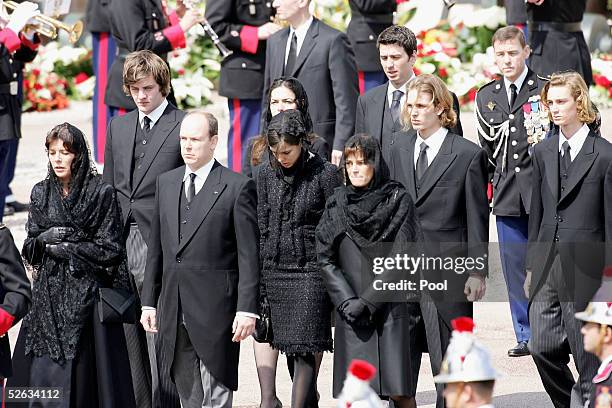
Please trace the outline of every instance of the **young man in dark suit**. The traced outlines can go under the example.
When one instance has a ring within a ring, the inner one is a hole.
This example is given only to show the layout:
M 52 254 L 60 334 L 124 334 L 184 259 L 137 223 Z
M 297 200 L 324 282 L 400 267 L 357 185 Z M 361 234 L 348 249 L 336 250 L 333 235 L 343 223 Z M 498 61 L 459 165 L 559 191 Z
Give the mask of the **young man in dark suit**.
M 172 357 L 172 376 L 175 382 L 184 408 L 217 407 L 232 408 L 232 394 L 238 387 L 239 342 L 250 336 L 255 327 L 259 279 L 259 232 L 257 224 L 255 181 L 225 168 L 213 158 L 218 138 L 218 128 L 216 118 L 207 112 L 197 111 L 188 114 L 183 121 L 180 132 L 181 152 L 186 165 L 161 175 L 158 181 L 142 300 L 143 308 L 141 322 L 148 332 L 159 332 L 165 346 L 162 352 Z
M 384 72 L 389 81 L 384 84 L 372 89 L 358 98 L 356 116 L 356 133 L 365 133 L 374 137 L 380 142 L 384 159 L 388 161 L 396 140 L 403 136 L 404 127 L 410 128 L 410 122 L 401 123 L 400 118 L 402 109 L 405 104 L 408 83 L 416 78 L 413 68 L 416 61 L 417 40 L 415 35 L 408 27 L 394 25 L 382 31 L 377 40 L 378 56 Z M 456 134 L 462 135 L 462 130 L 459 118 L 459 106 L 457 97 L 453 93 L 453 106 L 456 116 L 456 123 L 451 130 Z
M 419 76 L 408 84 L 405 106 L 403 113 L 404 122 L 410 121 L 414 130 L 397 139 L 396 145 L 391 154 L 391 177 L 403 183 L 414 201 L 424 237 L 424 247 L 428 255 L 445 257 L 451 255 L 443 252 L 445 247 L 460 247 L 454 256 L 477 258 L 486 256 L 488 240 L 489 211 L 486 193 L 487 161 L 485 152 L 475 144 L 449 131 L 455 125 L 456 115 L 452 107 L 452 96 L 439 77 L 427 74 Z M 423 277 L 435 276 L 441 279 L 448 279 L 448 291 L 443 293 L 425 292 L 421 302 L 421 307 L 433 375 L 439 375 L 444 354 L 449 343 L 451 332 L 451 320 L 461 316 L 473 316 L 472 302 L 480 299 L 485 293 L 485 279 L 488 269 L 486 265 L 479 269 L 475 267 L 466 270 L 463 274 L 441 271 L 428 271 Z M 437 384 L 437 408 L 443 407 L 443 386 Z
M 180 123 L 185 114 L 165 99 L 170 91 L 170 71 L 165 61 L 150 51 L 136 51 L 126 58 L 123 79 L 123 91 L 130 95 L 137 108 L 124 116 L 115 116 L 109 124 L 105 149 L 105 163 L 103 179 L 115 187 L 122 212 L 126 242 L 128 265 L 139 293 L 142 289 L 147 251 L 150 241 L 150 227 L 155 194 L 155 182 L 158 175 L 184 164 L 180 155 L 179 136 Z M 169 368 L 160 362 L 156 363 L 155 342 L 153 335 L 148 335 L 147 340 L 151 374 L 150 385 L 141 378 L 133 378 L 137 392 L 137 405 L 143 407 L 151 404 L 150 396 L 147 400 L 145 389 L 152 386 L 154 404 L 176 406 L 178 401 L 174 387 L 169 378 Z M 133 351 L 131 346 L 138 341 L 129 341 L 137 335 L 126 331 L 131 358 L 137 358 L 139 353 Z M 132 362 L 132 368 L 149 365 L 145 354 L 141 363 Z M 165 357 L 159 354 L 160 361 Z
M 246 154 L 248 140 L 259 133 L 264 82 L 264 72 L 266 49 L 266 41 L 272 34 L 281 29 L 281 26 L 271 21 L 273 10 L 271 1 L 210 0 L 206 1 L 206 18 L 219 37 L 220 41 L 233 53 L 222 61 L 219 86 L 219 94 L 228 98 L 228 107 L 230 114 L 230 125 L 227 143 L 228 167 L 234 171 L 240 172 L 243 158 Z
M 277 17 L 288 22 L 291 26 L 272 35 L 267 43 L 264 90 L 265 96 L 273 80 L 282 76 L 297 78 L 303 85 L 311 102 L 309 109 L 313 124 L 313 132 L 324 138 L 332 148 L 331 162 L 339 165 L 345 141 L 354 133 L 356 103 L 359 93 L 354 53 L 346 35 L 330 27 L 312 16 L 309 11 L 310 0 L 274 0 L 272 4 L 276 9 Z
M 12 376 L 11 353 L 8 335 L 8 330 L 26 315 L 30 307 L 31 297 L 31 293 L 30 282 L 27 276 L 23 265 L 21 256 L 14 243 L 13 238 L 9 230 L 5 225 L 0 223 L 0 345 L 0 385 L 4 385 L 4 379 Z
M 545 388 L 555 407 L 582 407 L 588 398 L 591 381 L 599 364 L 593 355 L 583 351 L 580 327 L 574 318 L 575 310 L 583 310 L 601 284 L 605 266 L 612 264 L 612 145 L 589 129 L 588 125 L 596 119 L 584 79 L 576 71 L 553 75 L 542 91 L 542 100 L 548 108 L 550 118 L 560 130 L 534 147 L 532 158 L 533 167 L 532 192 L 529 221 L 529 241 L 525 289 L 529 298 L 529 319 L 531 326 L 531 337 L 528 346 Z M 576 383 L 568 366 L 571 351 L 579 376 Z
M 528 317 L 528 301 L 524 294 L 525 268 L 529 214 L 532 186 L 532 174 L 531 153 L 534 145 L 545 138 L 549 123 L 548 117 L 541 113 L 540 92 L 546 81 L 526 67 L 525 60 L 529 57 L 530 50 L 520 29 L 511 25 L 497 30 L 492 40 L 496 64 L 503 76 L 482 86 L 476 96 L 476 117 L 479 141 L 488 154 L 490 190 L 498 235 L 502 268 L 509 296 L 510 308 L 517 344 L 508 351 L 509 357 L 518 357 L 530 354 L 527 346 L 530 336 L 530 327 Z

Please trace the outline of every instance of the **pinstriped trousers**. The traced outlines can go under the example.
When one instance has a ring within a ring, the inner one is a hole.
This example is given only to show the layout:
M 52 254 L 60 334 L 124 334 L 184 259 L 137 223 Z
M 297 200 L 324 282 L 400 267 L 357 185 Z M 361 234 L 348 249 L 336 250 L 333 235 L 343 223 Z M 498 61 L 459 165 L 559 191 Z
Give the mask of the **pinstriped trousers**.
M 130 362 L 132 366 L 132 376 L 138 408 L 178 408 L 180 404 L 176 387 L 170 376 L 170 368 L 171 362 L 168 357 L 156 351 L 163 349 L 159 343 L 159 338 L 153 333 L 146 333 L 146 341 L 142 327 L 139 323 L 137 328 L 133 328 L 130 333 L 126 332 Z M 132 276 L 139 295 L 143 286 L 147 252 L 147 246 L 137 226 L 131 224 L 126 242 L 126 249 L 128 261 L 128 267 Z

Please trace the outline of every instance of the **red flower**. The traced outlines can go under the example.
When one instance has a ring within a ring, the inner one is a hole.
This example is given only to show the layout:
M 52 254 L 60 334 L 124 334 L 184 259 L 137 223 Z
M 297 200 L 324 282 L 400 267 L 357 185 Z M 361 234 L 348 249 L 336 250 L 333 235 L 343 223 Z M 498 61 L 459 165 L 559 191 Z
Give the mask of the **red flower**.
M 445 67 L 439 67 L 438 72 L 438 76 L 441 78 L 446 78 L 448 77 L 448 73 Z
M 32 70 L 32 72 L 35 76 L 39 76 L 40 74 L 40 70 L 36 68 Z
M 475 88 L 473 88 L 468 91 L 468 97 L 470 102 L 473 102 L 475 99 L 477 91 Z
M 610 98 L 612 98 L 612 87 L 610 88 L 608 88 L 608 93 Z
M 81 72 L 75 76 L 74 81 L 77 85 L 86 81 L 89 77 L 86 73 L 82 72 Z
M 178 74 L 182 76 L 183 75 L 185 74 L 185 70 L 182 68 L 181 67 L 178 71 L 177 70 Z
M 417 76 L 421 74 L 421 72 L 418 68 L 414 67 L 413 68 L 414 74 Z
M 610 87 L 611 83 L 610 80 L 603 75 L 596 75 L 598 74 L 594 75 L 594 80 L 596 84 L 605 88 L 606 88 Z
M 37 83 L 35 85 L 34 83 L 34 88 L 35 90 L 39 90 L 43 89 L 43 86 L 41 84 Z
M 474 326 L 474 320 L 468 317 L 461 317 L 452 320 L 451 323 L 453 330 L 460 332 L 473 332 Z

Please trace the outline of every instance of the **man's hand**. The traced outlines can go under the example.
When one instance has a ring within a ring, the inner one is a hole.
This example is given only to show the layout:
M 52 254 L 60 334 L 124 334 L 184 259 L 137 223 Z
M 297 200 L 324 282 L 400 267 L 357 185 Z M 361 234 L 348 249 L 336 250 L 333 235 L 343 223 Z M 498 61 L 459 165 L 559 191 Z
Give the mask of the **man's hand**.
M 156 309 L 146 309 L 142 311 L 140 322 L 143 326 L 145 331 L 152 333 L 156 333 L 158 332 L 156 320 Z
M 247 316 L 236 315 L 232 325 L 232 333 L 235 333 L 231 340 L 234 342 L 239 342 L 250 336 L 254 332 L 256 323 L 256 318 Z
M 532 274 L 531 270 L 526 270 L 526 277 L 525 282 L 523 286 L 524 292 L 526 297 L 529 299 L 531 283 Z
M 180 20 L 179 24 L 184 33 L 190 29 L 197 24 L 204 22 L 205 19 L 201 11 L 193 9 L 190 9 L 186 11 L 184 15 Z
M 257 33 L 259 41 L 260 40 L 266 40 L 273 34 L 282 29 L 283 28 L 279 25 L 272 22 L 268 22 L 257 28 Z
M 473 302 L 480 300 L 484 295 L 486 290 L 486 286 L 485 279 L 482 275 L 474 274 L 469 276 L 465 284 L 464 291 L 468 301 Z
M 16 34 L 20 34 L 19 33 L 28 23 L 32 18 L 40 14 L 38 4 L 28 1 L 24 1 L 26 2 L 19 3 L 15 10 L 10 14 L 10 18 L 8 23 L 5 27 L 11 30 Z
M 333 150 L 332 152 L 331 159 L 331 163 L 339 167 L 342 157 L 343 152 L 340 150 Z

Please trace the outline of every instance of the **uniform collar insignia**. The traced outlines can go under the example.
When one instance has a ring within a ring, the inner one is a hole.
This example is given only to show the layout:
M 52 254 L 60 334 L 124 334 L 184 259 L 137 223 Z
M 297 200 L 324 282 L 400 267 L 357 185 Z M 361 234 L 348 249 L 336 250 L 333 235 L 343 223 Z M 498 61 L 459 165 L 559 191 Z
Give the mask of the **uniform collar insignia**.
M 493 111 L 496 105 L 493 101 L 489 101 L 486 106 L 490 109 L 489 110 Z

